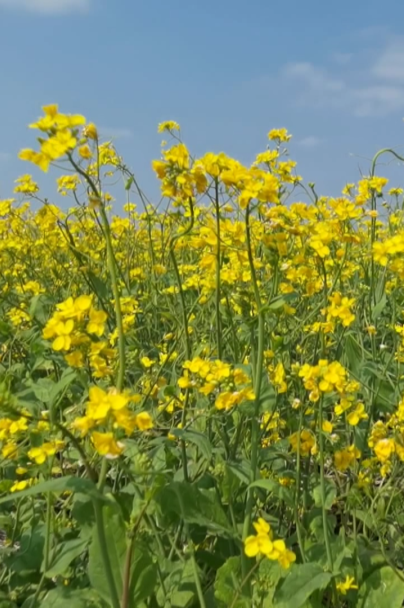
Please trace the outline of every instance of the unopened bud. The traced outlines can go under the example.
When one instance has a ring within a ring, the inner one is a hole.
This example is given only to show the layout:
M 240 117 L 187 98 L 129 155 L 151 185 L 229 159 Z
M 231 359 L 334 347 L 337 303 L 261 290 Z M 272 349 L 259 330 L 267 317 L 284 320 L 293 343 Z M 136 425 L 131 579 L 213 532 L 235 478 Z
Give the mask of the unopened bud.
M 98 138 L 98 132 L 95 124 L 93 123 L 89 123 L 84 129 L 84 134 L 87 138 L 95 140 L 99 139 Z

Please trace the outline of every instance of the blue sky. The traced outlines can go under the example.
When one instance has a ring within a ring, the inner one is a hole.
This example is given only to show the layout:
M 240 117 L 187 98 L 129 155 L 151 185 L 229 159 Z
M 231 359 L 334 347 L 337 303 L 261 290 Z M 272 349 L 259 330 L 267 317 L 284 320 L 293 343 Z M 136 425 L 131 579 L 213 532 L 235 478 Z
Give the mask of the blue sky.
M 63 112 L 82 113 L 97 124 L 106 137 L 114 136 L 116 146 L 136 173 L 143 188 L 155 197 L 158 191 L 149 163 L 160 155 L 160 138 L 155 129 L 161 120 L 174 119 L 181 123 L 183 137 L 194 155 L 222 150 L 248 164 L 267 145 L 266 133 L 272 128 L 286 126 L 294 135 L 289 149 L 305 181 L 315 181 L 320 194 L 337 195 L 346 181 L 354 181 L 369 170 L 369 159 L 380 147 L 393 147 L 404 154 L 404 31 L 404 2 L 400 0 L 340 0 L 336 3 L 313 0 L 278 2 L 267 0 L 106 0 L 0 0 L 0 199 L 10 196 L 14 178 L 28 170 L 37 176 L 32 167 L 16 158 L 20 148 L 34 145 L 34 134 L 26 125 L 41 114 L 40 105 L 57 102 Z M 393 185 L 404 185 L 404 171 L 395 164 L 378 171 L 392 178 Z M 41 182 L 49 185 L 49 177 L 42 177 Z

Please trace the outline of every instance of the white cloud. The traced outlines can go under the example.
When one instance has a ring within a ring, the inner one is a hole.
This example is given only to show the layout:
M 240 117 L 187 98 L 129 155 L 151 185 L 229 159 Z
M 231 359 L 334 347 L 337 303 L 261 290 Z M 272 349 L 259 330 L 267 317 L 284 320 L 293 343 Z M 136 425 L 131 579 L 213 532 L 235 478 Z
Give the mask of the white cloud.
M 372 55 L 368 53 L 365 57 L 365 65 L 361 59 L 361 65 L 357 67 L 353 64 L 349 72 L 336 66 L 332 69 L 328 69 L 309 62 L 300 62 L 285 65 L 281 72 L 282 82 L 292 89 L 288 96 L 294 103 L 311 107 L 335 108 L 344 109 L 359 117 L 381 116 L 404 109 L 404 38 L 397 38 L 393 41 L 388 41 L 375 59 L 371 60 Z
M 332 54 L 331 58 L 336 64 L 341 65 L 347 65 L 351 60 L 353 55 L 350 53 L 336 52 Z
M 284 75 L 289 79 L 298 79 L 304 83 L 307 88 L 314 92 L 333 92 L 342 91 L 345 87 L 344 82 L 340 79 L 329 76 L 326 70 L 308 62 L 295 63 L 287 64 L 284 69 Z
M 121 139 L 128 139 L 133 137 L 133 133 L 130 129 L 126 128 L 99 127 L 99 133 L 102 138 Z
M 404 82 L 404 41 L 399 39 L 398 39 L 387 46 L 378 57 L 371 70 L 372 74 L 376 77 L 390 81 L 399 82 Z
M 22 10 L 38 13 L 47 14 L 60 14 L 72 12 L 85 12 L 89 10 L 91 0 L 0 0 L 0 8 L 4 7 L 9 9 Z
M 322 142 L 323 140 L 315 136 L 311 135 L 296 141 L 296 145 L 303 146 L 301 147 L 311 148 L 319 146 Z
M 358 116 L 367 116 L 384 115 L 404 108 L 404 87 L 398 86 L 372 85 L 360 88 L 352 91 L 352 95 L 354 103 L 354 113 Z

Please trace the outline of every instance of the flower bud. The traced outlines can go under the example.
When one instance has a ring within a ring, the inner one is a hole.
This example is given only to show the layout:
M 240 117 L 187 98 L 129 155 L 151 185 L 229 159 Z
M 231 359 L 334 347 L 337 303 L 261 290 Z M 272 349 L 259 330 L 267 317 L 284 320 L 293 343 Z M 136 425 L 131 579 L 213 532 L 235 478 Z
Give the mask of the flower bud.
M 84 135 L 88 138 L 90 139 L 97 140 L 98 138 L 98 132 L 95 124 L 94 123 L 90 123 L 85 127 L 84 131 Z

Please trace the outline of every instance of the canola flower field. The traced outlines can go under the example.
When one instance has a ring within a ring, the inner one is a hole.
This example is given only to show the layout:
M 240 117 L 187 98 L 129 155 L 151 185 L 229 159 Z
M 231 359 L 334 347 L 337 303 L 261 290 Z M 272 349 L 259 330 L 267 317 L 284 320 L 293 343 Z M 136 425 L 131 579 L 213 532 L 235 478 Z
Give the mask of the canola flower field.
M 377 153 L 367 175 L 335 197 L 318 197 L 314 184 L 305 185 L 286 149 L 291 136 L 283 128 L 268 132 L 269 144 L 248 167 L 222 153 L 194 158 L 183 142 L 179 125 L 170 120 L 158 126 L 166 140 L 153 168 L 161 184 L 162 201 L 151 205 L 137 180 L 111 142 L 100 141 L 96 126 L 80 115 L 63 114 L 51 104 L 31 127 L 38 134 L 33 147 L 22 150 L 19 158 L 55 175 L 55 191 L 67 201 L 59 207 L 41 196 L 40 187 L 28 173 L 16 178 L 13 198 L 0 201 L 0 529 L 0 608 L 215 608 L 402 607 L 404 593 L 404 191 L 376 173 L 380 155 L 399 155 L 388 148 Z

